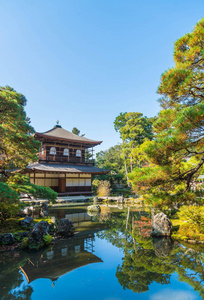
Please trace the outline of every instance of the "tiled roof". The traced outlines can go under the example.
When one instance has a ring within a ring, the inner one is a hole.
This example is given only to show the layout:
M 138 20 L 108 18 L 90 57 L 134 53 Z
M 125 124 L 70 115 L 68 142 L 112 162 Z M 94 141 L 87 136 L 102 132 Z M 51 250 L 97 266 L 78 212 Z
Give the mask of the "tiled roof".
M 39 171 L 48 172 L 76 173 L 84 173 L 97 174 L 108 173 L 109 171 L 110 170 L 101 169 L 94 166 L 88 165 L 78 165 L 64 164 L 60 164 L 42 163 L 32 163 L 26 167 L 26 169 Z
M 62 128 L 61 126 L 57 125 L 56 126 L 51 129 L 51 130 L 41 133 L 36 132 L 35 135 L 36 138 L 41 137 L 56 138 L 61 139 L 78 142 L 89 143 L 96 145 L 102 143 L 102 141 L 97 141 L 93 140 L 74 134 L 73 133 Z

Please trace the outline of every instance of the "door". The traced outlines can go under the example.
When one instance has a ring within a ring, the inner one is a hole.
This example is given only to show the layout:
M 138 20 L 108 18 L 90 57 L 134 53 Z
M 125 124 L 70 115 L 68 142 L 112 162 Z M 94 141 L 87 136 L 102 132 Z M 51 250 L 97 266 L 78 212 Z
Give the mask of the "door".
M 65 193 L 66 189 L 66 178 L 59 178 L 59 193 Z

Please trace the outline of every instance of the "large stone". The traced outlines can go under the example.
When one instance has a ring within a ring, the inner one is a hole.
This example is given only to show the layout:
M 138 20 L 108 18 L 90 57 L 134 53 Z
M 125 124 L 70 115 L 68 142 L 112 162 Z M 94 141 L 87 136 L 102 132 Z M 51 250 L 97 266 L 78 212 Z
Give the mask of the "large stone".
M 154 216 L 154 218 L 152 226 L 152 230 L 151 235 L 154 236 L 171 236 L 171 235 L 173 228 L 172 224 L 169 218 L 162 212 Z
M 122 204 L 124 201 L 124 197 L 123 196 L 119 196 L 117 200 L 118 205 L 119 204 Z
M 7 234 L 0 235 L 0 244 L 3 245 L 11 245 L 15 243 L 15 239 L 12 233 L 5 233 Z
M 34 250 L 37 250 L 42 247 L 46 245 L 44 238 L 48 233 L 49 235 L 49 226 L 48 222 L 44 221 L 41 221 L 33 226 L 33 228 L 31 229 L 29 234 L 28 237 L 23 240 L 22 244 L 22 248 L 26 248 Z
M 68 219 L 64 218 L 62 219 L 60 219 L 57 225 L 57 233 L 64 236 L 72 236 L 74 233 L 74 226 L 72 221 Z
M 30 227 L 33 223 L 33 218 L 28 216 L 26 217 L 22 220 L 20 222 L 21 227 L 24 229 L 26 229 Z
M 100 213 L 101 209 L 99 205 L 91 205 L 87 207 L 88 212 L 89 211 L 96 212 Z
M 155 254 L 159 257 L 164 257 L 169 256 L 172 250 L 173 246 L 173 242 L 171 238 L 169 237 L 153 237 L 153 244 L 155 252 Z
M 48 207 L 46 203 L 42 203 L 39 214 L 40 217 L 45 218 L 49 216 L 49 212 Z

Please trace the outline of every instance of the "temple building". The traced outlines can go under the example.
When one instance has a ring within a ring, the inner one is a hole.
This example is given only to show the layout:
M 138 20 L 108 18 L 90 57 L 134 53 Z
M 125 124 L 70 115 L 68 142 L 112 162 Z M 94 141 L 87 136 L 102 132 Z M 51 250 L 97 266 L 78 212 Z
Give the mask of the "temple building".
M 72 133 L 64 129 L 59 125 L 55 125 L 51 130 L 41 133 L 35 133 L 34 137 L 41 142 L 40 150 L 38 156 L 40 161 L 28 165 L 25 171 L 29 175 L 31 183 L 37 184 L 38 185 L 51 187 L 54 190 L 60 195 L 92 195 L 92 175 L 104 174 L 109 171 L 101 169 L 94 166 L 93 151 L 94 153 L 93 147 L 102 143 L 103 142 L 89 139 Z

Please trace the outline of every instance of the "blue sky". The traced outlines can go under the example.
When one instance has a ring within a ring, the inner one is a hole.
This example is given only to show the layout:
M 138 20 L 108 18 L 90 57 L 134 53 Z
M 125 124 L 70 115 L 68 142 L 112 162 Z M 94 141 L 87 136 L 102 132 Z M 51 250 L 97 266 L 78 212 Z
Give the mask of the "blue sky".
M 162 72 L 173 65 L 173 45 L 176 40 L 186 33 L 191 31 L 197 22 L 203 17 L 204 7 L 203 0 L 110 0 L 20 0 L 0 0 L 1 17 L 0 22 L 1 35 L 0 60 L 0 86 L 9 85 L 26 96 L 28 101 L 26 111 L 36 131 L 41 132 L 48 130 L 54 126 L 58 119 L 63 128 L 71 131 L 73 127 L 77 127 L 89 138 L 103 141 L 103 145 L 95 147 L 97 151 L 106 149 L 120 142 L 119 135 L 114 131 L 113 122 L 120 112 L 129 112 L 134 111 L 141 112 L 148 117 L 156 115 L 159 110 L 157 90 Z

